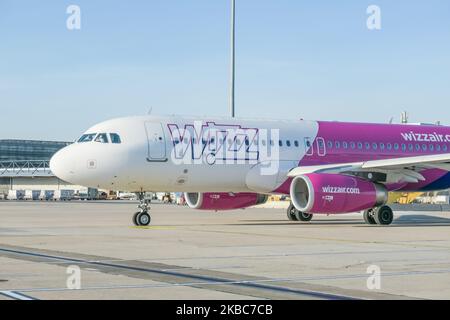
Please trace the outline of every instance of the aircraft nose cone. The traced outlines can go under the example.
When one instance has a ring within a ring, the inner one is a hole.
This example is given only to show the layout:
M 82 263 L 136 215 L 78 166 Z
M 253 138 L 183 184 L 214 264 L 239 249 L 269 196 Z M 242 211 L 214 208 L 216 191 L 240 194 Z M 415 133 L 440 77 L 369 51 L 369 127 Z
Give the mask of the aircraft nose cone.
M 69 182 L 75 173 L 75 163 L 73 159 L 69 153 L 68 147 L 67 147 L 57 152 L 51 159 L 50 162 L 50 169 L 54 175 L 63 180 Z

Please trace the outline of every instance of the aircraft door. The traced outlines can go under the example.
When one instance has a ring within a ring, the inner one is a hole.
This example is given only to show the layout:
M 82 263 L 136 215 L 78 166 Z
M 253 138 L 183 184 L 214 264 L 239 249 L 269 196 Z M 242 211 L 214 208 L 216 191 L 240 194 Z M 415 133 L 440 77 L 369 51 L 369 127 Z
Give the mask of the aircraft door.
M 319 136 L 316 140 L 317 148 L 317 152 L 318 156 L 322 157 L 326 156 L 327 150 L 326 152 L 326 147 L 324 138 L 320 137 Z
M 163 162 L 167 161 L 166 148 L 164 131 L 161 123 L 155 122 L 146 122 L 145 125 L 147 134 L 148 142 L 148 154 L 147 161 Z

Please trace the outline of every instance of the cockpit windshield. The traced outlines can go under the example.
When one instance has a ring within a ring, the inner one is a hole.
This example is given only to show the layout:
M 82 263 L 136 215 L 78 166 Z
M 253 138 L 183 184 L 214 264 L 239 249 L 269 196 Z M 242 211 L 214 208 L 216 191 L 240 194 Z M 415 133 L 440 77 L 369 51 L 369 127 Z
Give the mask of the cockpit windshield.
M 107 144 L 108 143 L 118 144 L 122 143 L 122 141 L 120 135 L 116 133 L 91 133 L 89 134 L 85 134 L 80 137 L 77 142 L 80 143 L 95 142 Z
M 86 134 L 82 135 L 78 141 L 78 143 L 82 143 L 89 142 L 93 141 L 93 140 L 96 135 L 95 133 L 91 134 Z
M 115 144 L 119 144 L 121 143 L 121 139 L 119 135 L 115 133 L 111 133 L 110 135 L 111 139 L 111 142 Z
M 109 143 L 107 134 L 105 133 L 100 133 L 100 135 L 99 133 L 95 139 L 95 142 L 105 143 Z

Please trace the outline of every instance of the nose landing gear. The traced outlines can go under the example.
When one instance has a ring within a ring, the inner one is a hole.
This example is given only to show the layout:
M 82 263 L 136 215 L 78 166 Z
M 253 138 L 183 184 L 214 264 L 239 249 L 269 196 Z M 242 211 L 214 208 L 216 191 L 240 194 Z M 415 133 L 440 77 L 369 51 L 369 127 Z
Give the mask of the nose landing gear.
M 151 220 L 151 216 L 146 212 L 138 212 L 134 214 L 133 218 L 133 222 L 135 226 L 147 226 L 150 224 Z
M 136 212 L 133 216 L 133 222 L 135 226 L 148 226 L 151 222 L 151 217 L 149 213 L 149 201 L 144 199 L 144 193 L 139 193 L 138 195 L 140 203 L 139 202 L 138 209 L 141 211 Z

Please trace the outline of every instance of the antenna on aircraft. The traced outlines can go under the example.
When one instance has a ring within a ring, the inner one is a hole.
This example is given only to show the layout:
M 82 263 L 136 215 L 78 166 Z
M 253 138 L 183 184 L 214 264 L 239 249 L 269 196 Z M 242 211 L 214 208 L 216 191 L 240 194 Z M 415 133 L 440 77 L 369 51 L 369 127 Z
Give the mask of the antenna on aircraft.
M 231 0 L 231 68 L 230 91 L 230 107 L 231 117 L 234 118 L 235 116 L 235 0 Z
M 401 123 L 404 124 L 408 124 L 409 122 L 409 116 L 407 112 L 405 111 L 406 112 L 402 112 L 401 115 Z
M 148 110 L 148 115 L 151 115 L 153 107 L 150 107 L 149 112 Z

